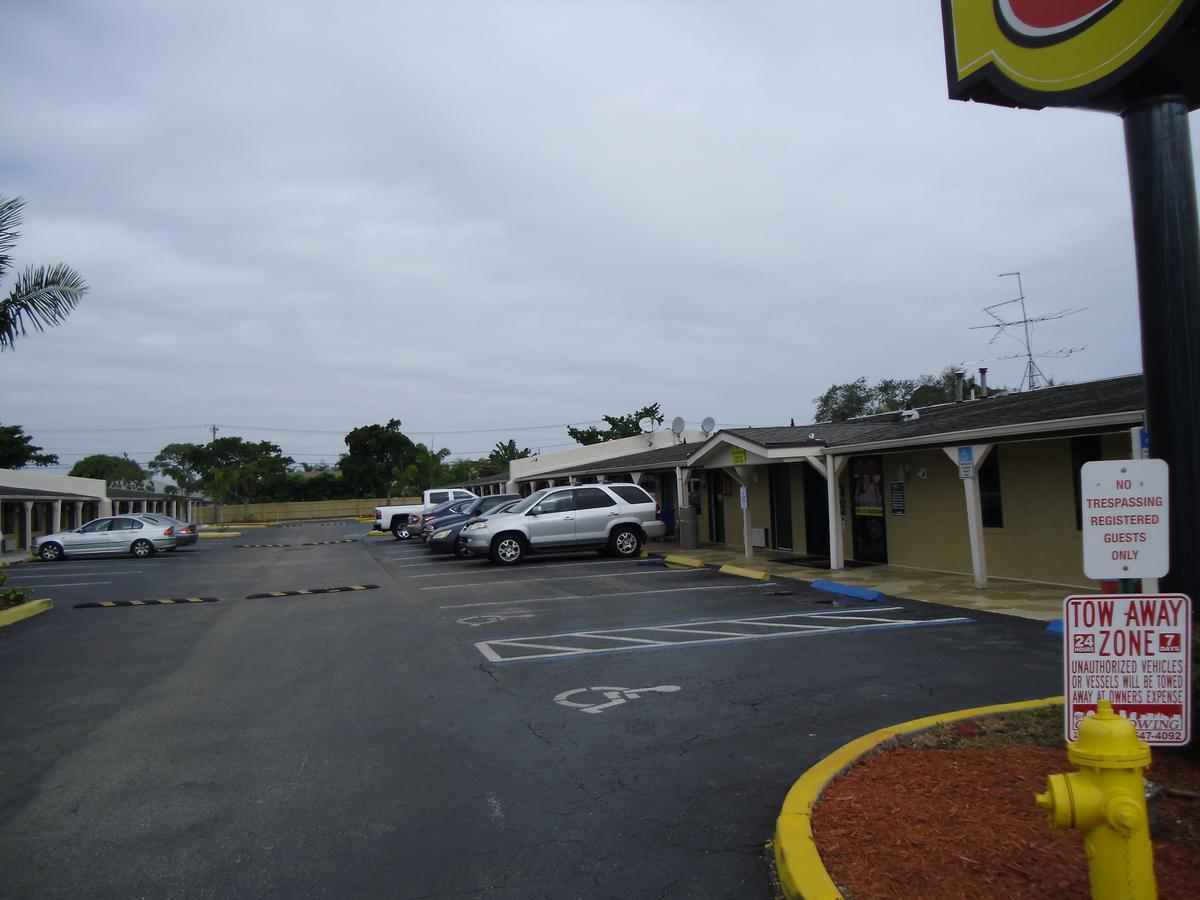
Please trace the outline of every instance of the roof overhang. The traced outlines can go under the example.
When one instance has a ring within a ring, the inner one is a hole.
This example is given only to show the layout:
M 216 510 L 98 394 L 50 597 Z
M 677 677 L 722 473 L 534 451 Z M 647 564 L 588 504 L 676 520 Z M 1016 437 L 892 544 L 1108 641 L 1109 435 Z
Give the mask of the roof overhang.
M 681 466 L 692 468 L 701 466 L 709 468 L 730 467 L 734 465 L 732 455 L 734 447 L 746 451 L 746 460 L 735 465 L 759 465 L 780 462 L 801 461 L 807 458 L 820 458 L 825 452 L 825 444 L 818 442 L 801 446 L 769 446 L 756 442 L 737 434 L 718 432 L 702 445 Z

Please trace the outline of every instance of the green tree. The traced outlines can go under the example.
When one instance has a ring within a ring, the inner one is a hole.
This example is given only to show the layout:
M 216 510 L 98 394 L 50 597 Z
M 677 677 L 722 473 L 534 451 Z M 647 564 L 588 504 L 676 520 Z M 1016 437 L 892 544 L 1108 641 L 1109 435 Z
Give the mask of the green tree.
M 864 376 L 849 383 L 832 385 L 821 395 L 813 400 L 816 407 L 815 417 L 816 421 L 838 421 L 868 414 L 874 411 L 874 395 Z
M 653 419 L 656 427 L 661 425 L 664 419 L 658 402 L 623 416 L 601 416 L 608 427 L 603 430 L 596 426 L 585 428 L 567 427 L 567 433 L 572 439 L 583 445 L 590 445 L 616 439 L 636 436 L 642 433 L 641 420 L 648 418 Z
M 170 478 L 178 487 L 181 492 L 188 494 L 200 491 L 204 476 L 208 469 L 204 446 L 193 443 L 172 443 L 163 448 L 147 465 L 151 471 Z
M 403 495 L 416 495 L 428 488 L 437 486 L 450 480 L 448 468 L 443 461 L 450 455 L 450 450 L 446 448 L 432 451 L 422 443 L 417 443 L 412 461 L 401 470 L 396 482 L 397 489 Z
M 37 466 L 49 466 L 58 464 L 58 455 L 43 453 L 41 447 L 33 445 L 31 436 L 24 434 L 22 426 L 16 425 L 5 426 L 0 424 L 0 469 L 18 469 L 30 464 Z
M 278 494 L 295 460 L 282 455 L 281 447 L 267 441 L 249 442 L 239 437 L 222 437 L 205 445 L 203 464 L 205 472 L 201 485 L 219 502 L 228 503 L 236 500 L 246 505 L 270 498 L 272 494 Z
M 400 431 L 401 420 L 392 419 L 385 425 L 372 424 L 355 428 L 344 437 L 348 452 L 339 459 L 339 466 L 344 484 L 354 497 L 366 498 L 387 496 L 390 501 L 392 485 L 400 478 L 400 474 L 416 459 L 416 445 Z
M 149 489 L 151 485 L 151 476 L 141 465 L 126 455 L 120 456 L 104 454 L 94 454 L 78 460 L 70 471 L 68 475 L 89 478 L 103 479 L 109 486 L 138 490 Z
M 955 377 L 959 369 L 947 366 L 939 375 L 921 375 L 913 379 L 883 379 L 871 386 L 865 377 L 843 384 L 834 384 L 821 395 L 813 399 L 816 421 L 837 421 L 878 413 L 899 411 L 907 406 L 920 407 L 956 400 Z M 973 389 L 978 394 L 978 386 L 972 375 L 964 375 L 963 396 L 969 398 Z M 989 387 L 989 392 L 994 395 L 1006 393 L 1007 389 L 999 387 Z
M 485 460 L 478 461 L 479 475 L 486 475 L 507 474 L 511 461 L 528 457 L 532 451 L 528 448 L 518 448 L 514 439 L 510 439 L 506 442 L 498 442 Z
M 38 331 L 62 322 L 89 289 L 79 274 L 63 263 L 50 266 L 29 266 L 18 277 L 7 297 L 0 301 L 0 351 L 13 348 L 18 337 L 26 337 L 27 325 Z M 24 202 L 21 198 L 0 197 L 0 280 L 4 277 L 12 266 L 10 253 L 18 240 Z

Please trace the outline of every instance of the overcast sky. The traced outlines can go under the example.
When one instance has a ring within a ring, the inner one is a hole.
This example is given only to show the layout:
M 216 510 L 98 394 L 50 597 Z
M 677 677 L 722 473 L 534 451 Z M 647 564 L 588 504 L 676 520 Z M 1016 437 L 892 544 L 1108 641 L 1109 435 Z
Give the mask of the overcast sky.
M 274 441 L 299 462 L 337 461 L 347 430 L 397 417 L 411 437 L 475 457 L 507 438 L 548 451 L 571 445 L 563 426 L 660 402 L 665 415 L 739 426 L 809 422 L 815 397 L 834 382 L 935 373 L 945 366 L 1022 352 L 1008 337 L 988 347 L 982 307 L 1018 296 L 1015 279 L 996 276 L 1020 269 L 1031 314 L 1085 306 L 1086 312 L 1035 327 L 1034 351 L 1087 345 L 1086 351 L 1041 363 L 1056 380 L 1080 381 L 1141 371 L 1135 274 L 1122 127 L 1117 116 L 1064 110 L 1020 111 L 948 101 L 939 3 L 533 2 L 8 2 L 0 31 L 0 76 L 8 106 L 0 137 L 0 194 L 28 200 L 17 264 L 69 262 L 92 289 L 65 324 L 0 354 L 0 423 L 19 424 L 67 467 L 87 452 L 126 452 L 144 462 L 167 443 L 235 434 Z M 1022 360 L 990 363 L 992 383 L 1019 383 Z

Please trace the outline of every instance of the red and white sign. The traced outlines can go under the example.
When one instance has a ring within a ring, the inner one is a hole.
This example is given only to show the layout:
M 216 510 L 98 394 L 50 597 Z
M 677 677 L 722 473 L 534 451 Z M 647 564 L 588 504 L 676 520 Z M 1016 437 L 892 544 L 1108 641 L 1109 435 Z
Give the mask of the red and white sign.
M 1141 595 L 1070 596 L 1064 603 L 1065 677 L 1065 726 L 1067 741 L 1077 740 L 1079 720 L 1094 712 L 1100 699 L 1109 699 L 1115 713 L 1133 721 L 1140 739 L 1152 745 L 1171 746 L 1187 744 L 1191 734 L 1191 599 L 1181 594 Z
M 1084 571 L 1088 577 L 1097 580 L 1156 578 L 1166 575 L 1169 567 L 1168 492 L 1169 475 L 1166 461 L 1156 459 L 1088 462 L 1081 469 L 1081 488 Z

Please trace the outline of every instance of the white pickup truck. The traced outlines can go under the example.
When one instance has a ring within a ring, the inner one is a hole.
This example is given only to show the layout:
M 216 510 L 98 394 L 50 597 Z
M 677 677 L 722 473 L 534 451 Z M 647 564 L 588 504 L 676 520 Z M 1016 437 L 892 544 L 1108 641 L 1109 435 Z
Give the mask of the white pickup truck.
M 420 534 L 420 516 L 433 507 L 452 500 L 466 500 L 476 498 L 477 494 L 465 489 L 438 488 L 424 491 L 421 504 L 375 507 L 375 530 L 390 530 L 397 539 L 404 540 Z

